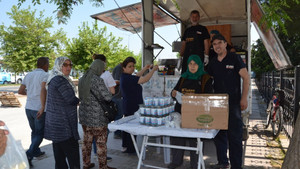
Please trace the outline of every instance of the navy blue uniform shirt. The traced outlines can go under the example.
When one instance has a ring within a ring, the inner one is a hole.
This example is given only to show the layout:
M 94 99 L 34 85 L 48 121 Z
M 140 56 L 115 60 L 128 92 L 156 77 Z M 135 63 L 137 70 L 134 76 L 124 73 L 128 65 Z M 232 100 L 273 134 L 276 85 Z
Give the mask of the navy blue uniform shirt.
M 125 115 L 133 115 L 139 108 L 139 104 L 143 104 L 142 90 L 142 86 L 139 84 L 138 83 L 140 77 L 134 75 L 123 73 L 122 73 L 120 81 L 120 86 L 123 97 L 123 111 Z
M 210 75 L 213 76 L 214 80 L 214 85 L 213 85 L 215 94 L 216 93 L 225 93 L 229 94 L 229 104 L 239 104 L 239 103 L 241 99 L 241 78 L 239 74 L 240 69 L 244 68 L 246 67 L 240 56 L 234 53 L 228 53 L 225 57 L 221 62 L 217 60 L 217 57 L 215 57 L 211 60 L 207 70 Z

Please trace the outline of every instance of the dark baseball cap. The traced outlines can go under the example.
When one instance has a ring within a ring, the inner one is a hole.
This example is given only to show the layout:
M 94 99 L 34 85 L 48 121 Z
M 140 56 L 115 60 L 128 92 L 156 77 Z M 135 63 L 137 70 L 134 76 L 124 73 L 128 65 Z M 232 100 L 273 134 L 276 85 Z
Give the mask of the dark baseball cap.
M 219 34 L 221 33 L 217 30 L 212 30 L 211 29 L 210 34 Z
M 213 42 L 213 41 L 217 39 L 218 40 L 224 40 L 222 41 L 227 42 L 223 35 L 219 34 L 217 34 L 213 36 L 211 42 L 212 44 Z

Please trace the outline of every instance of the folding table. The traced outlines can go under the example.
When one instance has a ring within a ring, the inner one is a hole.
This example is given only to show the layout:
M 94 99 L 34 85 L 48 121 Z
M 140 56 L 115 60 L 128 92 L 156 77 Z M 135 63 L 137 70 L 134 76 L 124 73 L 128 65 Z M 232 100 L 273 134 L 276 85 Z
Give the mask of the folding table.
M 198 169 L 202 166 L 202 169 L 205 169 L 202 150 L 203 150 L 203 143 L 200 138 L 210 139 L 214 138 L 218 132 L 218 130 L 198 129 L 174 128 L 163 126 L 156 126 L 158 127 L 144 125 L 140 124 L 138 116 L 132 115 L 133 116 L 128 116 L 112 123 L 108 125 L 109 130 L 115 131 L 116 130 L 121 130 L 130 133 L 137 155 L 139 159 L 137 169 L 140 169 L 141 165 L 148 167 L 155 168 L 162 168 L 160 167 L 143 164 L 142 159 L 143 159 L 143 155 L 146 151 L 145 150 L 147 146 L 161 147 L 168 148 L 174 148 L 188 150 L 196 151 L 199 155 L 198 160 Z M 176 137 L 197 138 L 197 147 L 179 146 L 173 145 L 166 143 L 165 138 L 163 143 L 154 143 L 148 142 L 150 136 L 163 136 L 172 137 Z M 140 153 L 133 135 L 143 135 L 143 140 L 142 145 Z M 166 150 L 165 152 L 165 158 L 166 156 Z

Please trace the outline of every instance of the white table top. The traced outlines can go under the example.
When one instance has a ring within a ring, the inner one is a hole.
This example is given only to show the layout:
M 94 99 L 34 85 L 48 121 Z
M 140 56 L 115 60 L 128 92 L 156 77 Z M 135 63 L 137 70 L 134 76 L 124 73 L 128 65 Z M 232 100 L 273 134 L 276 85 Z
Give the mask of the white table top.
M 138 117 L 134 116 L 129 116 L 109 124 L 108 127 L 110 131 L 120 130 L 125 131 L 131 134 L 136 135 L 158 136 L 170 136 L 177 137 L 198 138 L 205 138 L 210 139 L 215 137 L 219 130 L 211 129 L 197 129 L 177 128 L 171 128 L 164 126 L 156 126 L 158 127 L 144 125 L 140 124 L 139 121 Z

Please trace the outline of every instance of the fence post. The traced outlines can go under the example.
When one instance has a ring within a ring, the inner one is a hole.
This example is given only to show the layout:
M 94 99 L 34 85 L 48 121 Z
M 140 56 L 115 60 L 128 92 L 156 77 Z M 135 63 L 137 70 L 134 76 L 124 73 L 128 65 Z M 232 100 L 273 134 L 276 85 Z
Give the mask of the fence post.
M 283 90 L 284 88 L 284 82 L 283 77 L 284 75 L 283 74 L 284 70 L 280 70 L 280 89 Z
M 275 71 L 272 71 L 272 90 L 271 94 L 272 96 L 275 90 Z
M 295 90 L 294 93 L 294 103 L 295 101 L 294 110 L 294 124 L 296 124 L 296 120 L 298 115 L 299 109 L 299 105 L 300 89 L 300 65 L 298 65 L 298 67 L 297 65 L 295 69 L 294 80 L 295 78 L 294 85 Z

